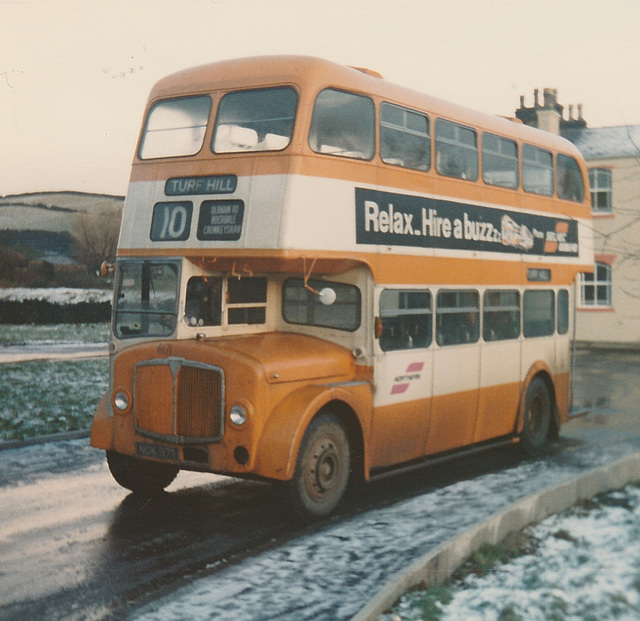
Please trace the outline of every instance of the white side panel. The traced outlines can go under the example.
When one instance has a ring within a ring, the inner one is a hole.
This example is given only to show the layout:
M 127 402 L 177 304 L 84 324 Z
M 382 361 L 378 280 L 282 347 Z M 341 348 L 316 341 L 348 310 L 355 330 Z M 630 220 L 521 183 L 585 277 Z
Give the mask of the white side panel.
M 164 182 L 135 182 L 130 184 L 125 206 L 120 242 L 120 248 L 127 249 L 174 248 L 178 250 L 219 247 L 242 248 L 279 248 L 281 221 L 287 180 L 291 178 L 285 175 L 266 175 L 253 177 L 242 177 L 238 179 L 236 191 L 232 193 L 220 194 L 166 196 L 164 192 Z M 242 232 L 238 241 L 200 241 L 197 237 L 198 220 L 202 203 L 209 200 L 221 201 L 230 200 L 241 200 L 244 204 L 244 215 L 242 223 Z M 154 206 L 158 203 L 186 201 L 193 203 L 193 212 L 188 239 L 181 241 L 152 241 L 150 236 Z
M 544 361 L 548 364 L 552 374 L 557 374 L 556 353 L 556 346 L 555 339 L 551 337 L 541 337 L 537 338 L 525 338 L 522 342 L 522 352 L 521 379 L 524 380 L 531 367 L 538 361 Z
M 482 344 L 481 350 L 480 375 L 480 386 L 485 387 L 494 386 L 502 384 L 519 383 L 522 377 L 521 366 L 521 357 L 520 353 L 521 345 L 521 341 L 516 339 L 511 340 L 495 341 Z
M 489 251 L 478 241 L 477 249 L 462 250 L 424 247 L 421 241 L 428 235 L 430 245 L 436 241 L 432 238 L 445 234 L 435 231 L 416 210 L 410 213 L 402 208 L 403 201 L 414 198 L 437 198 L 385 188 L 385 201 L 394 196 L 398 205 L 382 202 L 379 206 L 379 221 L 367 214 L 360 226 L 369 227 L 383 226 L 383 218 L 396 218 L 401 230 L 390 237 L 378 236 L 374 243 L 356 243 L 356 186 L 363 192 L 376 189 L 350 181 L 295 175 L 257 175 L 238 178 L 235 191 L 230 193 L 166 196 L 164 181 L 131 182 L 126 201 L 120 243 L 121 249 L 144 249 L 159 248 L 175 250 L 216 248 L 291 249 L 346 252 L 370 252 L 427 257 L 436 254 L 441 257 L 487 259 L 495 261 L 518 262 L 524 257 L 527 261 L 564 264 L 578 259 L 552 255 L 540 256 L 529 255 L 525 252 L 502 252 L 503 245 L 494 243 L 495 251 Z M 242 201 L 244 208 L 239 239 L 232 241 L 202 241 L 197 238 L 198 219 L 203 201 Z M 185 201 L 193 205 L 189 236 L 183 240 L 150 241 L 154 204 Z M 580 249 L 581 258 L 588 259 L 591 249 L 589 237 Z M 490 208 L 490 205 L 476 205 L 468 209 Z M 464 216 L 464 203 L 460 202 Z M 450 237 L 456 233 L 449 231 Z
M 376 354 L 375 367 L 375 380 L 376 390 L 374 398 L 374 406 L 377 407 L 430 398 L 432 394 L 431 385 L 432 379 L 433 349 L 402 350 Z

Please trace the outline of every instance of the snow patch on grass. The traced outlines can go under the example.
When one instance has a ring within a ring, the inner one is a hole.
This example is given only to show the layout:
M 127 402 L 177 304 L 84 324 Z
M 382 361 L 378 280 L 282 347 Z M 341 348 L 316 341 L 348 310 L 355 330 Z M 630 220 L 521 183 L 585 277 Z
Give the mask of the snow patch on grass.
M 443 621 L 547 621 L 555 619 L 565 621 L 593 621 L 605 619 L 637 620 L 640 616 L 640 488 L 629 485 L 622 490 L 606 493 L 522 531 L 528 541 L 525 552 L 509 562 L 498 564 L 486 573 L 472 573 L 461 579 L 455 577 L 449 585 L 414 591 L 403 596 L 392 612 L 382 616 L 380 621 L 414 621 L 428 619 Z
M 17 440 L 65 431 L 87 429 L 90 425 L 95 408 L 101 396 L 107 390 L 108 374 L 108 359 L 92 359 L 87 360 L 55 362 L 51 361 L 37 361 L 2 365 L 2 380 L 0 384 L 0 440 Z

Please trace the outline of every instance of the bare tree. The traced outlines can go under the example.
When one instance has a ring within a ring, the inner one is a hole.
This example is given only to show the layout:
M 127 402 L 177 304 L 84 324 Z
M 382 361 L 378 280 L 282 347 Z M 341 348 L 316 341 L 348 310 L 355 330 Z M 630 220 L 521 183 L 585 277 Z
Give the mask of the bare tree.
M 103 261 L 114 261 L 116 253 L 121 220 L 121 213 L 116 210 L 103 210 L 92 213 L 84 212 L 78 217 L 73 233 L 75 243 L 77 259 L 87 266 L 88 271 L 96 272 Z

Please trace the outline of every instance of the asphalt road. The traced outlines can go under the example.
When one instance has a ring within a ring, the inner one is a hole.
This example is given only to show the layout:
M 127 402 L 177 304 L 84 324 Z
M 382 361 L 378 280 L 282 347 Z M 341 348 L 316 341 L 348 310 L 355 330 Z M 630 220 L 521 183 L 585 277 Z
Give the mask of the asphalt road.
M 526 495 L 589 469 L 640 451 L 640 384 L 637 380 L 640 353 L 614 352 L 585 352 L 579 357 L 576 374 L 575 404 L 591 406 L 591 413 L 566 425 L 560 439 L 542 460 L 524 461 L 509 447 L 370 485 L 349 503 L 343 514 L 318 526 L 302 528 L 293 521 L 269 485 L 182 472 L 167 494 L 141 502 L 117 486 L 108 473 L 102 452 L 90 448 L 86 440 L 65 441 L 0 451 L 0 619 L 240 619 L 340 620 L 350 618 L 394 573 L 446 539 Z

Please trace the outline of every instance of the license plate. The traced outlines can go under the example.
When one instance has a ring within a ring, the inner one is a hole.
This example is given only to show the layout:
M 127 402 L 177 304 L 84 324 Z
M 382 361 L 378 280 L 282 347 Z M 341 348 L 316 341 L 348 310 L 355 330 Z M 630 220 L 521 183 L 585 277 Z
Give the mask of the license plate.
M 177 447 L 171 447 L 163 445 L 138 442 L 136 445 L 136 454 L 140 456 L 161 459 L 177 461 L 179 460 L 179 455 Z

